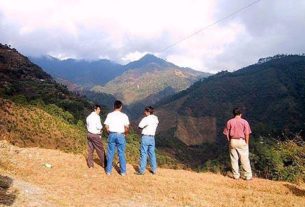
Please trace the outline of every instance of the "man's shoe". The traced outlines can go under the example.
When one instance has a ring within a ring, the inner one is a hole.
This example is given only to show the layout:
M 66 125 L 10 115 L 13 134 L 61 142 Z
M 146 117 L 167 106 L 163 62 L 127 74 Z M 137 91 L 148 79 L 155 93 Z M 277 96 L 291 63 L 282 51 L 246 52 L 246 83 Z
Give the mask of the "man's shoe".
M 243 180 L 250 181 L 254 178 L 250 177 L 248 177 Z
M 154 171 L 150 172 L 154 175 L 156 175 L 156 171 Z
M 144 173 L 139 172 L 135 172 L 135 175 L 144 175 Z
M 112 174 L 110 172 L 106 172 L 106 175 L 109 176 Z
M 227 176 L 236 180 L 240 179 L 239 178 L 239 177 L 234 176 L 232 172 L 228 171 L 226 175 Z
M 121 173 L 121 176 L 126 176 L 126 173 Z

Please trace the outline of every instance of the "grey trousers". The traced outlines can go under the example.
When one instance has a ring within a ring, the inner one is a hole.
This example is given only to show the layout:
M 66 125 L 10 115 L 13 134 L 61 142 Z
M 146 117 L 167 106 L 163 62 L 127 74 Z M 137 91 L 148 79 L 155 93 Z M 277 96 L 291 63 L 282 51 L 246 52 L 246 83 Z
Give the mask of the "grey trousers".
M 88 153 L 87 164 L 89 168 L 94 166 L 93 155 L 95 149 L 100 160 L 100 164 L 104 169 L 105 165 L 105 153 L 101 137 L 101 135 L 93 134 L 89 133 L 87 134 L 88 146 Z

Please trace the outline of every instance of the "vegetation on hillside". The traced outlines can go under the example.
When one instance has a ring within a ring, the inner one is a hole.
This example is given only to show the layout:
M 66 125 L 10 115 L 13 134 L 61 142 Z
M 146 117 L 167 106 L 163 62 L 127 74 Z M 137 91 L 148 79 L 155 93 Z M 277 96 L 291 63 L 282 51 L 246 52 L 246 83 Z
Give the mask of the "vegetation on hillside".
M 224 72 L 197 82 L 191 87 L 181 93 L 175 95 L 163 102 L 163 104 L 175 101 L 187 96 L 187 98 L 178 110 L 178 114 L 197 117 L 206 116 L 216 117 L 217 121 L 217 132 L 218 136 L 222 136 L 222 131 L 225 121 L 232 117 L 231 112 L 234 107 L 238 106 L 242 108 L 244 112 L 244 116 L 250 123 L 256 135 L 266 135 L 270 134 L 276 137 L 282 133 L 289 134 L 294 134 L 305 128 L 305 112 L 304 108 L 305 102 L 305 56 L 289 55 L 280 58 L 272 59 L 264 63 L 252 65 L 232 73 Z
M 197 82 L 190 88 L 160 103 L 160 105 L 170 103 L 187 96 L 184 103 L 177 109 L 177 114 L 197 117 L 204 116 L 217 116 L 218 136 L 226 120 L 230 117 L 230 113 L 233 106 L 239 105 L 246 111 L 246 115 L 253 127 L 254 134 L 250 144 L 252 167 L 255 175 L 270 179 L 294 181 L 304 180 L 305 167 L 304 130 L 295 138 L 291 139 L 271 139 L 284 131 L 290 138 L 292 133 L 304 129 L 305 81 L 305 57 L 301 56 L 282 56 L 284 57 L 265 60 L 261 60 L 258 64 L 250 66 L 234 73 L 223 72 L 207 79 Z M 85 118 L 90 112 L 91 103 L 79 96 L 68 91 L 66 87 L 57 83 L 47 74 L 15 50 L 0 44 L 0 84 L 4 87 L 0 87 L 0 116 L 0 139 L 5 139 L 14 144 L 25 147 L 32 146 L 61 149 L 65 151 L 81 153 L 85 154 L 86 142 Z M 171 126 L 167 133 L 157 136 L 157 149 L 158 165 L 167 167 L 192 169 L 200 171 L 205 170 L 224 173 L 229 169 L 228 150 L 224 141 L 196 146 L 187 146 L 176 137 L 175 126 Z M 139 160 L 140 136 L 138 132 L 132 130 L 127 137 L 127 159 L 129 163 L 137 165 Z M 103 110 L 102 119 L 109 110 L 114 98 L 102 93 L 99 97 L 90 97 L 97 102 L 101 99 L 106 99 L 109 107 Z M 168 84 L 169 79 L 165 79 L 156 85 Z M 151 87 L 150 79 L 144 79 Z M 106 145 L 106 133 L 102 138 Z M 95 96 L 89 92 L 89 96 Z
M 270 137 L 260 137 L 252 139 L 250 145 L 250 157 L 252 169 L 255 176 L 261 177 L 274 180 L 283 180 L 293 182 L 305 182 L 305 141 L 298 135 L 293 136 L 295 137 L 290 138 L 286 138 L 286 140 L 282 141 L 277 140 Z M 228 147 L 222 147 L 222 151 L 219 146 L 216 151 L 215 158 L 206 161 L 199 169 L 201 171 L 209 171 L 221 173 L 225 174 L 230 168 L 229 156 Z

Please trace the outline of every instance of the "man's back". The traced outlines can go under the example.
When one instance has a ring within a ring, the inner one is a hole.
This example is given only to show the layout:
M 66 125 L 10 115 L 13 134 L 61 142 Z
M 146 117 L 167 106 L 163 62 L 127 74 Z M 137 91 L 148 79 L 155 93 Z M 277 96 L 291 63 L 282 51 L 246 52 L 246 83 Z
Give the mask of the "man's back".
M 143 129 L 142 132 L 142 134 L 147 135 L 155 135 L 156 129 L 159 123 L 158 117 L 152 114 L 153 115 L 149 115 L 143 118 L 139 124 L 139 127 Z
M 126 114 L 119 111 L 114 111 L 108 114 L 104 123 L 104 124 L 109 126 L 109 131 L 112 132 L 123 133 L 125 132 L 125 128 L 124 127 L 129 125 L 129 120 L 127 115 Z
M 101 123 L 100 116 L 94 112 L 92 112 L 86 119 L 86 121 L 87 131 L 94 134 L 100 134 L 101 132 L 102 127 Z
M 224 134 L 229 134 L 230 137 L 237 138 L 245 138 L 245 134 L 250 134 L 251 132 L 251 130 L 249 124 L 246 120 L 239 117 L 235 117 L 235 118 L 230 119 L 227 123 L 226 127 L 224 131 Z

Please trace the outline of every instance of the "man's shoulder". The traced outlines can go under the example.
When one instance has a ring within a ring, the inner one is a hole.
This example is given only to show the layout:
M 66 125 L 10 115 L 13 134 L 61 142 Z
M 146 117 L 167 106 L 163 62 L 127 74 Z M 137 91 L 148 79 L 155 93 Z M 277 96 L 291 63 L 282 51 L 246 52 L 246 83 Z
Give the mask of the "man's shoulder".
M 243 119 L 241 119 L 244 123 L 249 124 L 247 120 L 242 118 Z
M 232 118 L 228 120 L 227 123 L 231 123 L 234 122 L 235 118 Z
M 152 119 L 157 120 L 158 120 L 158 117 L 155 115 L 153 114 L 151 115 Z
M 123 117 L 128 118 L 128 115 L 123 112 L 121 112 L 122 116 L 125 116 Z
M 90 117 L 94 116 L 94 113 L 90 113 L 87 117 L 86 119 L 90 118 Z

